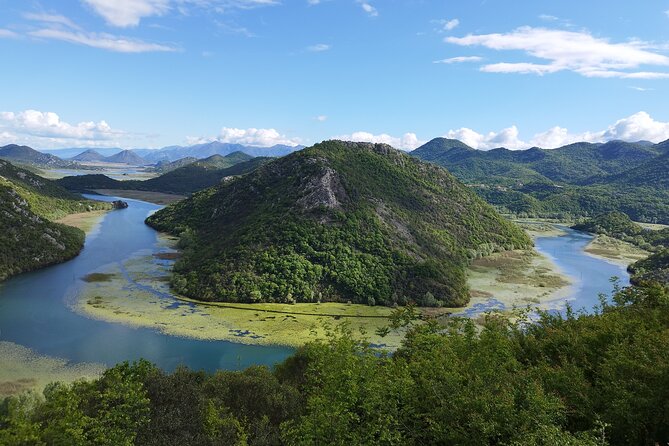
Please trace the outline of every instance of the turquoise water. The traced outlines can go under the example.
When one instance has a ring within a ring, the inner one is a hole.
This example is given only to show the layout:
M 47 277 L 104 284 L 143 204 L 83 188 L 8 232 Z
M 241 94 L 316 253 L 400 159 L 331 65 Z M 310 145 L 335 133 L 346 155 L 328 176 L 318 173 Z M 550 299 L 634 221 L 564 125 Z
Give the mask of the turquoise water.
M 40 354 L 63 358 L 75 362 L 92 362 L 112 365 L 125 360 L 147 359 L 169 371 L 181 364 L 197 369 L 213 370 L 220 369 L 237 370 L 256 364 L 272 365 L 286 358 L 293 350 L 285 347 L 271 346 L 253 346 L 221 341 L 194 340 L 167 335 L 151 329 L 133 327 L 90 319 L 72 311 L 65 302 L 66 297 L 80 279 L 104 265 L 125 260 L 142 250 L 160 250 L 157 233 L 143 223 L 145 218 L 161 206 L 140 201 L 125 199 L 131 204 L 127 209 L 110 212 L 103 220 L 98 230 L 87 237 L 85 248 L 79 256 L 69 262 L 18 276 L 0 285 L 0 340 L 13 342 L 30 348 Z M 537 249 L 552 258 L 563 271 L 575 279 L 569 301 L 573 308 L 591 310 L 598 302 L 598 293 L 610 293 L 612 286 L 608 280 L 613 276 L 621 277 L 621 285 L 627 285 L 629 277 L 624 268 L 584 254 L 583 249 L 592 238 L 588 235 L 568 229 L 565 236 L 540 238 L 536 240 Z M 489 304 L 465 313 L 475 314 L 487 309 L 498 308 L 499 304 L 493 299 Z M 557 307 L 564 308 L 566 301 L 554 302 Z M 110 201 L 118 197 L 90 197 Z
M 88 237 L 83 251 L 79 256 L 69 262 L 18 276 L 0 285 L 0 340 L 13 342 L 31 348 L 40 354 L 63 358 L 76 362 L 93 362 L 112 365 L 122 361 L 145 358 L 167 370 L 172 370 L 178 365 L 183 364 L 195 369 L 215 370 L 220 369 L 241 369 L 255 364 L 272 365 L 285 359 L 293 350 L 285 347 L 271 346 L 253 346 L 221 341 L 206 341 L 189 339 L 166 335 L 150 329 L 135 328 L 91 319 L 73 312 L 66 304 L 65 299 L 70 288 L 75 286 L 76 281 L 104 265 L 124 260 L 141 250 L 158 249 L 157 233 L 143 223 L 144 219 L 161 206 L 134 200 L 125 199 L 131 205 L 127 209 L 110 212 L 103 220 L 98 231 Z M 111 201 L 117 197 L 89 197 Z

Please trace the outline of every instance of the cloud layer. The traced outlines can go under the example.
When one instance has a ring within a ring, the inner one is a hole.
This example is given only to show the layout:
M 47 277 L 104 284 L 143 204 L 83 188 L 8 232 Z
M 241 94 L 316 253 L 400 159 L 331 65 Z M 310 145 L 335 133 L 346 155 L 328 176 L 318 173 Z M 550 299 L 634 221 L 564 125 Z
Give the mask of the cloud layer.
M 93 11 L 104 19 L 111 26 L 126 28 L 139 25 L 143 18 L 165 15 L 172 10 L 176 10 L 182 13 L 187 13 L 189 6 L 204 7 L 215 12 L 222 13 L 232 9 L 250 9 L 263 6 L 270 6 L 279 4 L 279 0 L 81 0 Z
M 161 15 L 165 13 L 170 9 L 169 0 L 83 0 L 90 8 L 106 20 L 108 24 L 118 27 L 126 27 L 137 26 L 142 18 L 147 17 Z
M 644 141 L 650 141 L 656 143 L 669 139 L 669 122 L 662 122 L 654 119 L 647 113 L 642 111 L 617 121 L 603 130 L 574 133 L 565 128 L 557 126 L 536 134 L 529 140 L 522 139 L 518 127 L 514 125 L 501 130 L 481 133 L 469 128 L 452 129 L 441 136 L 446 138 L 457 139 L 476 149 L 485 150 L 502 147 L 513 150 L 520 150 L 536 146 L 548 149 L 552 149 L 576 142 L 604 142 L 614 140 L 622 140 L 631 142 Z M 337 136 L 333 139 L 339 139 L 364 142 L 385 143 L 402 150 L 412 150 L 427 142 L 417 137 L 416 133 L 406 133 L 402 136 L 398 137 L 387 134 L 376 134 L 360 131 L 351 134 Z
M 250 128 L 244 129 L 223 127 L 217 137 L 210 137 L 206 138 L 200 137 L 187 137 L 187 144 L 200 144 L 215 141 L 261 147 L 270 147 L 278 144 L 282 145 L 295 146 L 300 144 L 300 138 L 291 138 L 278 132 L 275 128 Z
M 125 132 L 114 129 L 104 120 L 98 122 L 88 121 L 72 124 L 61 120 L 60 116 L 53 112 L 45 112 L 34 110 L 27 110 L 19 112 L 0 112 L 0 131 L 4 143 L 18 142 L 36 145 L 40 147 L 46 145 L 63 144 L 76 146 L 81 145 L 98 145 L 98 143 L 107 143 L 129 135 Z
M 577 142 L 604 142 L 614 140 L 622 140 L 632 142 L 645 140 L 657 143 L 669 139 L 669 122 L 656 121 L 647 113 L 642 111 L 617 121 L 603 130 L 578 133 L 571 133 L 568 129 L 557 126 L 534 135 L 528 142 L 520 138 L 518 129 L 515 125 L 497 132 L 480 133 L 468 128 L 463 128 L 448 131 L 444 136 L 450 138 L 458 139 L 474 148 L 485 150 L 500 147 L 505 147 L 509 149 L 524 149 L 535 146 L 550 149 Z
M 57 40 L 115 52 L 130 53 L 161 52 L 178 51 L 175 47 L 105 33 L 99 33 L 87 32 L 68 18 L 61 15 L 38 13 L 25 13 L 24 17 L 39 24 L 39 28 L 27 32 L 28 36 L 40 39 Z
M 647 42 L 633 41 L 622 43 L 611 43 L 607 39 L 594 37 L 591 33 L 542 28 L 522 27 L 507 33 L 472 34 L 462 37 L 445 37 L 445 42 L 460 46 L 472 47 L 477 46 L 499 51 L 521 51 L 534 60 L 519 62 L 501 62 L 483 65 L 481 71 L 495 73 L 515 73 L 544 75 L 564 71 L 572 71 L 586 77 L 648 79 L 669 78 L 669 72 L 652 70 L 648 71 L 642 67 L 669 67 L 669 57 L 659 53 L 655 47 Z
M 332 137 L 335 139 L 360 142 L 382 143 L 387 144 L 402 150 L 412 150 L 427 142 L 419 140 L 415 133 L 406 133 L 400 137 L 396 137 L 386 134 L 375 134 L 363 131 L 359 131 L 351 134 Z

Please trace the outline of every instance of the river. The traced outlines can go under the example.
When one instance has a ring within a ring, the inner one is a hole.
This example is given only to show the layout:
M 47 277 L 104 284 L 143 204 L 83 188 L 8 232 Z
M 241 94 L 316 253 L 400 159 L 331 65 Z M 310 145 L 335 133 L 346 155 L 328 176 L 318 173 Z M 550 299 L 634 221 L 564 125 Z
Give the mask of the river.
M 130 203 L 130 208 L 107 213 L 97 230 L 87 236 L 84 249 L 78 257 L 65 263 L 15 277 L 0 285 L 0 339 L 28 347 L 39 354 L 66 359 L 73 362 L 88 362 L 112 365 L 125 360 L 147 359 L 166 370 L 172 370 L 181 363 L 195 369 L 214 370 L 219 369 L 238 370 L 255 364 L 272 365 L 286 358 L 293 350 L 287 347 L 246 345 L 232 342 L 196 340 L 167 335 L 151 329 L 138 328 L 91 319 L 72 311 L 66 303 L 66 297 L 80 279 L 104 265 L 125 260 L 140 251 L 158 249 L 159 243 L 158 234 L 143 223 L 145 218 L 162 206 L 135 200 L 124 199 Z M 584 253 L 583 249 L 592 238 L 588 235 L 567 229 L 567 235 L 559 237 L 541 237 L 536 240 L 537 249 L 551 258 L 568 275 L 574 279 L 570 303 L 575 308 L 590 309 L 597 304 L 599 293 L 609 293 L 612 287 L 608 280 L 612 276 L 620 276 L 622 285 L 627 285 L 629 278 L 624 268 Z M 95 196 L 90 198 L 112 201 L 120 198 Z M 555 302 L 556 306 L 564 306 L 564 302 Z

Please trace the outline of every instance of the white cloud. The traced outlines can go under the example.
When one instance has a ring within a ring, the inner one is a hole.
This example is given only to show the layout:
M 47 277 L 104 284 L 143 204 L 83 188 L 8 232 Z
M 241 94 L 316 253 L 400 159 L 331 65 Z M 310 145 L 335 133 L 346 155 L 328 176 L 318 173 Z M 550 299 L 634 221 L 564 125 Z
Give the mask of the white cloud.
M 477 149 L 486 150 L 498 147 L 505 147 L 509 149 L 520 149 L 524 148 L 528 145 L 519 139 L 519 130 L 515 125 L 497 132 L 490 132 L 486 134 L 481 134 L 469 128 L 462 128 L 455 130 L 451 130 L 443 136 L 451 139 L 457 139 L 472 147 Z
M 5 29 L 1 29 L 0 27 L 0 38 L 17 38 L 18 36 L 18 34 L 12 31 Z
M 61 15 L 40 13 L 27 13 L 23 16 L 30 20 L 41 22 L 45 28 L 27 32 L 28 36 L 44 39 L 58 40 L 116 52 L 133 53 L 177 51 L 177 48 L 166 45 L 141 41 L 141 40 L 128 38 L 104 33 L 95 33 L 84 31 L 80 27 L 67 17 Z
M 307 0 L 307 3 L 310 5 L 317 5 L 321 3 L 321 0 Z
M 74 29 L 81 29 L 73 21 L 63 15 L 42 13 L 25 13 L 24 16 L 26 19 L 56 25 L 62 25 Z
M 458 18 L 447 21 L 444 25 L 444 29 L 449 31 L 455 29 L 460 23 L 458 19 L 456 19 Z
M 256 37 L 254 33 L 247 28 L 236 24 L 231 22 L 232 23 L 227 23 L 223 21 L 217 20 L 213 22 L 223 31 L 228 34 L 232 34 L 241 35 L 247 37 Z
M 460 56 L 456 57 L 432 61 L 437 64 L 448 64 L 459 63 L 474 62 L 478 62 L 482 60 L 482 58 L 478 56 Z
M 169 0 L 83 0 L 83 2 L 89 6 L 99 15 L 103 17 L 108 24 L 119 27 L 126 27 L 137 26 L 142 18 L 146 17 L 163 15 L 170 9 Z
M 331 45 L 327 44 L 324 44 L 320 43 L 322 44 L 317 44 L 307 47 L 307 51 L 312 52 L 322 52 L 327 51 L 331 49 Z
M 594 37 L 590 33 L 541 28 L 522 27 L 508 33 L 483 34 L 477 35 L 470 34 L 464 37 L 445 37 L 445 42 L 462 46 L 479 46 L 498 51 L 523 51 L 529 56 L 546 61 L 545 63 L 529 62 L 502 62 L 485 65 L 480 69 L 485 72 L 504 73 L 518 73 L 543 75 L 564 71 L 572 71 L 587 77 L 645 79 L 656 79 L 669 77 L 669 72 L 639 71 L 640 66 L 669 66 L 669 57 L 656 52 L 657 48 L 646 42 L 634 41 L 623 43 L 611 43 L 606 39 Z
M 637 91 L 643 92 L 650 91 L 654 91 L 654 89 L 650 88 L 634 86 L 630 86 L 629 88 Z
M 98 122 L 88 121 L 72 124 L 61 120 L 58 114 L 51 112 L 45 112 L 34 110 L 26 110 L 19 112 L 0 112 L 0 133 L 4 141 L 22 143 L 41 146 L 57 144 L 64 144 L 76 146 L 85 145 L 97 145 L 129 136 L 126 132 L 114 129 L 104 120 Z
M 369 16 L 374 17 L 378 16 L 378 12 L 376 8 L 369 3 L 363 0 L 357 0 L 357 3 L 360 4 L 360 5 L 364 12 L 366 12 Z
M 0 131 L 0 145 L 3 146 L 9 144 L 16 143 L 17 139 L 18 140 L 17 136 L 5 131 Z
M 444 19 L 432 20 L 429 22 L 438 26 L 433 30 L 438 33 L 442 33 L 450 31 L 454 29 L 459 26 L 460 22 L 456 17 L 452 19 Z
M 441 32 L 446 31 L 450 31 L 456 28 L 460 23 L 459 19 L 456 18 L 448 20 L 448 19 L 437 20 L 433 22 L 436 23 L 440 25 L 440 29 L 436 30 Z
M 374 134 L 362 131 L 358 131 L 348 135 L 342 135 L 334 137 L 333 139 L 360 142 L 382 143 L 387 144 L 402 150 L 413 150 L 426 142 L 419 140 L 415 133 L 406 133 L 400 137 L 396 137 L 386 134 Z
M 233 128 L 223 127 L 218 137 L 187 137 L 186 141 L 189 145 L 205 143 L 215 141 L 226 143 L 240 144 L 261 147 L 270 147 L 278 144 L 292 146 L 296 146 L 300 144 L 300 138 L 290 138 L 281 134 L 275 129 L 250 128 L 246 129 Z
M 116 52 L 129 53 L 162 52 L 167 52 L 178 51 L 178 49 L 170 46 L 142 41 L 104 33 L 100 34 L 96 33 L 78 32 L 56 29 L 42 29 L 27 33 L 31 36 L 39 38 L 58 40 Z
M 647 112 L 639 112 L 631 116 L 620 120 L 603 132 L 603 139 L 608 140 L 618 139 L 628 141 L 633 141 L 646 140 L 654 142 L 658 142 L 669 139 L 669 122 L 662 122 L 654 120 Z
M 542 14 L 538 17 L 542 20 L 551 22 L 559 20 L 559 18 L 553 15 L 546 14 Z
M 118 27 L 131 27 L 138 26 L 143 18 L 164 15 L 173 10 L 185 15 L 189 14 L 189 6 L 203 8 L 215 13 L 224 13 L 230 10 L 239 9 L 250 9 L 265 6 L 271 6 L 279 4 L 279 0 L 81 0 L 110 25 Z
M 318 115 L 320 116 L 316 116 L 314 119 L 320 122 L 324 122 L 329 118 L 325 115 Z
M 556 126 L 544 132 L 536 134 L 528 142 L 520 139 L 518 127 L 514 126 L 502 130 L 498 132 L 480 133 L 468 128 L 462 128 L 448 131 L 443 137 L 458 139 L 475 149 L 486 150 L 504 146 L 508 149 L 524 149 L 535 146 L 550 149 L 581 141 L 596 143 L 614 140 L 621 140 L 632 142 L 643 140 L 650 141 L 657 143 L 669 139 L 669 122 L 656 121 L 647 112 L 638 112 L 626 118 L 621 119 L 603 130 L 578 133 L 571 133 L 565 128 Z
M 0 112 L 0 122 L 15 132 L 33 136 L 97 140 L 98 139 L 110 139 L 125 133 L 114 130 L 104 120 L 96 123 L 92 121 L 82 122 L 75 125 L 70 124 L 61 120 L 58 114 L 51 112 L 43 112 L 35 110 L 26 110 L 18 113 L 10 112 Z

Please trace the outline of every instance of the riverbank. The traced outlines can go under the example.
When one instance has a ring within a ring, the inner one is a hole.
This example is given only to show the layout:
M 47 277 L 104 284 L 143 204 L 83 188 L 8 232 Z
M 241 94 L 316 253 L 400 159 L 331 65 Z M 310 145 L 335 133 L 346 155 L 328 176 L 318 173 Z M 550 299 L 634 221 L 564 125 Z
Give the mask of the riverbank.
M 387 326 L 392 309 L 387 307 L 334 303 L 263 304 L 223 303 L 205 303 L 172 295 L 169 286 L 169 278 L 172 261 L 165 253 L 146 253 L 123 262 L 109 265 L 82 279 L 76 291 L 68 301 L 71 307 L 81 314 L 95 319 L 137 327 L 151 328 L 170 335 L 202 340 L 213 340 L 255 345 L 276 345 L 298 347 L 312 340 L 325 338 L 329 329 L 346 323 L 353 333 L 367 339 L 372 343 L 390 349 L 398 348 L 403 333 L 393 333 L 383 338 L 376 334 L 377 329 Z
M 556 237 L 565 235 L 566 232 L 563 228 L 565 224 L 564 222 L 557 223 L 536 219 L 524 219 L 520 220 L 514 220 L 514 222 L 523 229 L 534 239 L 538 237 Z
M 468 272 L 468 282 L 471 292 L 471 301 L 466 307 L 452 309 L 456 314 L 474 317 L 487 311 L 496 310 L 510 310 L 514 308 L 524 308 L 528 307 L 545 309 L 549 307 L 548 303 L 568 296 L 573 280 L 565 274 L 547 257 L 534 251 L 526 250 L 517 250 L 493 254 L 488 257 L 477 259 L 473 262 Z
M 105 210 L 94 211 L 72 214 L 66 216 L 56 221 L 56 223 L 63 224 L 81 229 L 87 234 L 92 233 L 99 225 L 103 218 L 109 211 Z
M 37 354 L 31 349 L 10 342 L 0 341 L 0 356 L 2 360 L 2 367 L 0 367 L 0 398 L 21 393 L 27 390 L 34 390 L 40 392 L 49 383 L 57 381 L 69 383 L 81 379 L 90 379 L 99 377 L 106 368 L 103 364 L 83 363 L 73 364 L 66 360 Z
M 586 247 L 584 251 L 591 256 L 626 267 L 635 262 L 647 258 L 651 253 L 631 244 L 614 238 L 603 235 L 597 235 Z
M 102 189 L 96 189 L 95 192 L 101 195 L 112 196 L 116 196 L 125 198 L 138 200 L 160 205 L 167 205 L 187 198 L 183 195 L 171 194 L 159 192 L 132 190 Z

